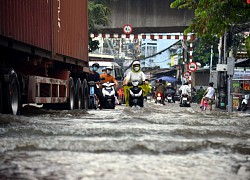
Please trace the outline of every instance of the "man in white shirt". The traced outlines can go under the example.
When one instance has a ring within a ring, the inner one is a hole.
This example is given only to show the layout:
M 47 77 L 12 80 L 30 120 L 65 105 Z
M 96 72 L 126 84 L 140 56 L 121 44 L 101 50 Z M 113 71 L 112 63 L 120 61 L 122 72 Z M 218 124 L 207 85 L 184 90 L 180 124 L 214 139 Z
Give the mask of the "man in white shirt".
M 201 101 L 201 108 L 202 108 L 204 100 L 205 99 L 211 102 L 209 104 L 210 108 L 210 112 L 212 109 L 212 102 L 214 98 L 215 93 L 215 89 L 213 88 L 213 84 L 215 83 L 211 82 L 210 81 L 209 86 L 206 90 Z
M 183 94 L 187 94 L 190 98 L 191 96 L 191 88 L 189 87 L 188 82 L 185 82 L 179 89 L 180 92 L 181 90 L 181 95 Z

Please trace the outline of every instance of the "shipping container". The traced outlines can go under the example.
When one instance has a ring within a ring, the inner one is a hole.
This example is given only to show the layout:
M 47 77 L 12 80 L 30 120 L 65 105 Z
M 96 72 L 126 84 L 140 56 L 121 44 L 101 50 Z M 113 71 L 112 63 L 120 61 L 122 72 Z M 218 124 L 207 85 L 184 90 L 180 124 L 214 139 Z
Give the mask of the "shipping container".
M 85 79 L 88 67 L 88 0 L 0 0 L 0 79 L 0 112 L 6 113 L 19 114 L 22 104 L 29 103 L 42 103 L 48 106 L 58 107 L 61 105 L 71 109 L 86 107 L 87 100 L 78 98 L 85 96 L 81 94 L 86 85 Z M 14 96 L 9 93 L 14 90 L 18 94 Z M 9 103 L 7 107 L 2 106 L 3 103 Z

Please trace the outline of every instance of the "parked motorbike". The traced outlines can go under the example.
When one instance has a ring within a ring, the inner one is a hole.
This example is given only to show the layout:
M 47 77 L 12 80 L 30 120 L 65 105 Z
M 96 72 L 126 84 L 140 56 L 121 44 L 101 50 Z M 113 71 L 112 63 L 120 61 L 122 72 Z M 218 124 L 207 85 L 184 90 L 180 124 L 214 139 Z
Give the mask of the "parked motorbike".
M 89 101 L 88 105 L 89 109 L 97 109 L 99 102 L 99 101 L 95 93 L 94 89 L 96 85 L 97 84 L 93 81 L 90 81 L 89 84 L 89 91 L 90 89 L 89 96 Z
M 107 83 L 103 83 L 102 85 L 103 89 L 102 87 L 102 92 L 104 99 L 104 107 L 102 108 L 109 109 L 114 109 L 115 107 L 115 91 L 114 87 L 115 83 L 105 82 Z
M 239 111 L 246 111 L 248 109 L 248 105 L 249 95 L 244 95 L 244 97 L 240 103 L 239 107 L 238 108 Z
M 190 103 L 188 94 L 182 94 L 181 97 L 180 103 L 180 107 L 190 107 L 191 106 Z
M 130 88 L 129 93 L 129 105 L 130 107 L 134 106 L 138 106 L 143 107 L 144 100 L 143 99 L 143 92 L 142 88 L 139 87 L 139 81 L 133 81 L 132 83 L 131 81 L 131 85 L 134 86 Z

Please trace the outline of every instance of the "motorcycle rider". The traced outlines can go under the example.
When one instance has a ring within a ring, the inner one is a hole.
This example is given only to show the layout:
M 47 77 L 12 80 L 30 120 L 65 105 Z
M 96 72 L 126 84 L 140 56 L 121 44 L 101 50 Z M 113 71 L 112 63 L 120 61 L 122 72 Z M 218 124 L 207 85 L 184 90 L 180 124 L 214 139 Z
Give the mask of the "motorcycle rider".
M 157 83 L 155 89 L 156 87 L 155 94 L 156 92 L 155 96 L 157 97 L 157 93 L 161 93 L 162 95 L 161 103 L 164 105 L 165 105 L 164 99 L 165 101 L 165 96 L 166 90 L 167 90 L 165 85 L 162 80 L 163 79 L 159 79 L 159 82 Z M 157 103 L 157 100 L 154 102 Z
M 175 103 L 175 97 L 174 99 L 175 93 L 175 89 L 173 88 L 171 83 L 168 83 L 167 86 L 167 94 L 171 94 L 173 103 Z
M 140 83 L 144 83 L 146 78 L 145 79 L 145 74 L 141 71 L 140 62 L 138 61 L 134 61 L 132 65 L 132 69 L 127 75 L 125 78 L 123 85 L 127 85 L 129 81 L 130 82 L 138 80 Z
M 113 75 L 111 75 L 112 67 L 106 67 L 105 70 L 106 73 L 101 74 L 102 83 L 111 82 L 109 83 L 113 82 L 117 88 L 119 84 L 118 83 Z M 117 92 L 115 92 L 116 96 L 115 94 L 115 100 L 116 104 L 120 104 L 120 103 L 117 98 Z
M 88 82 L 93 81 L 98 85 L 99 85 L 100 81 L 100 76 L 98 72 L 96 71 L 99 69 L 99 65 L 98 63 L 94 63 L 92 66 L 92 68 L 89 74 L 88 75 L 87 80 Z M 95 93 L 99 100 L 100 104 L 100 109 L 102 109 L 104 101 L 103 95 L 102 94 L 99 88 L 96 87 L 98 86 L 94 86 L 94 89 Z
M 134 61 L 132 64 L 132 70 L 129 72 L 128 73 L 125 78 L 123 83 L 124 87 L 125 102 L 128 107 L 129 103 L 129 94 L 128 96 L 129 89 L 126 88 L 126 86 L 127 86 L 129 82 L 138 81 L 140 83 L 146 83 L 144 84 L 148 85 L 148 83 L 144 81 L 146 81 L 145 74 L 141 71 L 140 62 L 138 61 Z M 142 102 L 143 100 L 143 95 L 141 100 Z M 149 89 L 144 89 L 145 91 Z
M 188 82 L 185 82 L 179 89 L 179 90 L 181 93 L 181 101 L 179 102 L 182 102 L 182 96 L 183 94 L 187 94 L 188 96 L 189 101 L 190 101 L 191 95 L 191 89 L 188 84 Z
M 201 108 L 205 105 L 203 103 L 205 99 L 211 102 L 209 104 L 210 110 L 211 112 L 212 108 L 212 102 L 214 98 L 215 93 L 215 89 L 213 88 L 213 84 L 215 83 L 211 82 L 210 81 L 209 86 L 206 90 L 204 94 L 202 99 L 201 100 L 201 105 L 200 109 Z
M 105 78 L 101 81 L 104 83 L 108 82 L 112 82 L 115 83 L 116 86 L 118 86 L 118 82 L 116 80 L 112 74 L 111 76 L 112 67 L 106 67 L 105 69 L 106 73 L 102 74 L 101 73 L 101 78 Z

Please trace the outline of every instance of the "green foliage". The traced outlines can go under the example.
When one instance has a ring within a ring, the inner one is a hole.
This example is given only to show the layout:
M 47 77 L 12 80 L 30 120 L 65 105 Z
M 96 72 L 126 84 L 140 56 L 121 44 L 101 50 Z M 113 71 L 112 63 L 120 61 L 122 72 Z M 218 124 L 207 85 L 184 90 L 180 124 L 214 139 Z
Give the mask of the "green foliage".
M 211 53 L 211 45 L 213 49 L 213 60 L 214 64 L 218 64 L 214 61 L 218 59 L 218 49 L 217 47 L 219 40 L 220 39 L 215 36 L 203 36 L 194 41 L 193 45 L 194 49 L 193 54 L 193 60 L 196 62 L 200 62 L 202 66 L 203 66 L 210 63 Z
M 205 92 L 205 91 L 203 88 L 202 90 L 198 90 L 197 95 L 197 97 L 196 102 L 199 103 L 200 103 L 201 100 Z
M 110 2 L 110 0 L 89 0 L 88 3 L 88 19 L 89 33 L 98 31 L 98 27 L 108 25 L 109 21 L 109 16 L 111 13 L 110 6 L 109 8 Z M 91 37 L 89 37 L 89 52 L 91 52 L 99 48 L 99 42 L 97 41 L 93 41 Z
M 92 52 L 99 48 L 99 41 L 95 40 L 93 40 L 90 36 L 89 38 L 89 52 Z
M 246 46 L 248 57 L 250 57 L 250 37 L 249 35 L 246 39 L 246 44 L 245 42 Z
M 98 29 L 98 26 L 104 26 L 108 25 L 109 21 L 109 16 L 111 13 L 111 11 L 109 7 L 110 1 L 111 0 L 89 0 L 88 5 L 88 17 L 89 31 L 92 32 Z
M 176 0 L 170 4 L 170 8 L 186 8 L 195 10 L 195 16 L 192 21 L 189 27 L 185 31 L 185 33 L 195 33 L 199 38 L 205 35 L 209 35 L 214 36 L 214 35 L 221 36 L 230 29 L 233 25 L 246 22 L 249 22 L 250 18 L 250 7 L 245 0 Z

